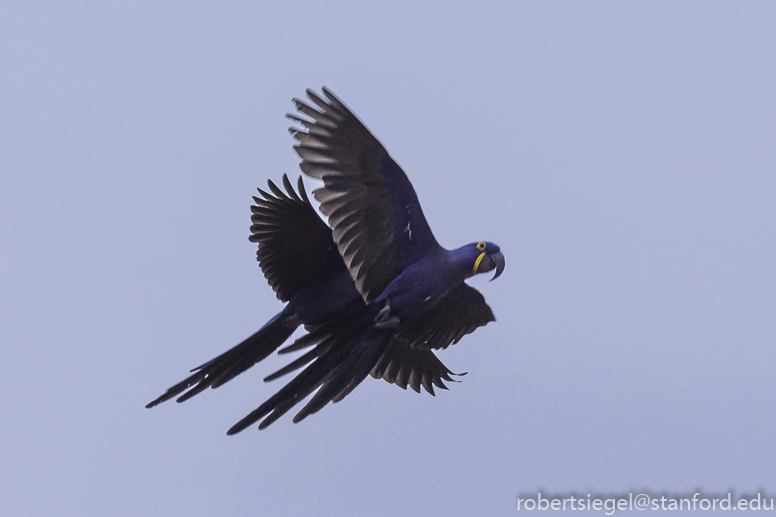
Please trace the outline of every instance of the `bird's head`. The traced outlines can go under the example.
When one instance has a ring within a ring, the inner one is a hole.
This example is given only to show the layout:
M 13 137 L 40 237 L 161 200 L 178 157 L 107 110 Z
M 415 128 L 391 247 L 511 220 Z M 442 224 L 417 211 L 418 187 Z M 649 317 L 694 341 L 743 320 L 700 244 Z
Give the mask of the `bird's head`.
M 466 258 L 471 261 L 471 269 L 468 276 L 473 276 L 477 274 L 489 272 L 495 269 L 496 272 L 491 281 L 501 275 L 505 267 L 505 260 L 498 245 L 489 242 L 482 241 L 466 245 L 461 250 Z

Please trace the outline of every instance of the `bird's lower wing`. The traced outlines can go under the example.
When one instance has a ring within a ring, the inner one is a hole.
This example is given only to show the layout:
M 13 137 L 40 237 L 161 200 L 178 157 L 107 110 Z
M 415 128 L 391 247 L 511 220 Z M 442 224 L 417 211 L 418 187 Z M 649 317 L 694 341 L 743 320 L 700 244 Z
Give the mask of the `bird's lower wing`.
M 431 309 L 403 323 L 401 329 L 396 333 L 399 338 L 413 348 L 420 349 L 443 349 L 458 342 L 462 337 L 496 319 L 481 293 L 465 283 L 461 283 L 447 294 Z
M 404 389 L 409 385 L 413 390 L 419 393 L 421 385 L 429 394 L 434 395 L 434 385 L 441 389 L 448 389 L 443 381 L 458 382 L 451 378 L 451 375 L 465 375 L 465 373 L 456 374 L 449 370 L 436 356 L 433 351 L 412 348 L 409 344 L 394 336 L 378 362 L 370 372 L 373 378 L 381 378 Z

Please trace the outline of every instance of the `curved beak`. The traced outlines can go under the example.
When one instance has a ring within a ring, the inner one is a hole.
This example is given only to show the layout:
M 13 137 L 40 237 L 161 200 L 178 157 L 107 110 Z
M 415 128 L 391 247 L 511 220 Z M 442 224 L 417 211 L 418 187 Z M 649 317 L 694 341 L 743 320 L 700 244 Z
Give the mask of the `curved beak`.
M 496 273 L 490 281 L 494 280 L 502 274 L 505 268 L 505 259 L 501 251 L 499 251 L 493 254 L 489 254 L 488 256 L 493 262 L 496 266 Z

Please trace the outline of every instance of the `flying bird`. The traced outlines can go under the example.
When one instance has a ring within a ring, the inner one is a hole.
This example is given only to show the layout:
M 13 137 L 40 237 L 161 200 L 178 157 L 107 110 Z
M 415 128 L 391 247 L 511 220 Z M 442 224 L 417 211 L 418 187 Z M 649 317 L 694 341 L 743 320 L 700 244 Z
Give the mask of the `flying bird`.
M 322 97 L 308 89 L 309 102 L 293 99 L 298 114 L 287 115 L 296 125 L 290 129 L 303 173 L 324 183 L 313 193 L 328 224 L 320 218 L 307 195 L 300 176 L 296 192 L 285 174 L 282 189 L 268 180 L 269 192 L 261 189 L 254 200 L 250 241 L 258 243 L 257 258 L 262 272 L 279 299 L 287 305 L 254 334 L 226 352 L 192 370 L 192 374 L 146 406 L 150 408 L 177 396 L 180 403 L 210 387 L 217 388 L 276 351 L 281 354 L 305 350 L 297 359 L 265 378 L 265 382 L 302 369 L 295 377 L 269 399 L 228 430 L 230 436 L 258 422 L 261 430 L 314 393 L 293 419 L 295 423 L 348 395 L 369 375 L 419 392 L 421 387 L 433 395 L 435 387 L 447 389 L 443 381 L 453 381 L 451 371 L 436 357 L 435 350 L 443 349 L 496 318 L 481 294 L 464 282 L 468 277 L 496 270 L 493 279 L 502 274 L 506 263 L 498 245 L 482 240 L 449 251 L 438 244 L 425 219 L 416 194 L 406 175 L 362 122 L 325 86 Z M 308 333 L 280 349 L 301 324 Z

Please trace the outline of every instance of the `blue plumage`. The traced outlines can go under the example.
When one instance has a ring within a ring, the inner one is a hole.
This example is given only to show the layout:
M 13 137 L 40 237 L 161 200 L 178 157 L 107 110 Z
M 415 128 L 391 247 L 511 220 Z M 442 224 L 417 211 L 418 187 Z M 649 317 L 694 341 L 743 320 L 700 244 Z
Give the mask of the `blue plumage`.
M 330 225 L 320 219 L 308 199 L 300 177 L 296 193 L 286 175 L 282 178 L 285 192 L 270 181 L 270 193 L 260 189 L 252 210 L 251 241 L 258 243 L 257 259 L 266 278 L 286 307 L 256 333 L 227 352 L 193 370 L 191 375 L 145 407 L 152 407 L 177 395 L 180 403 L 208 387 L 218 387 L 277 350 L 302 323 L 308 333 L 277 352 L 307 351 L 302 355 L 264 380 L 271 380 L 304 367 L 291 382 L 228 431 L 231 435 L 261 420 L 260 429 L 267 426 L 315 391 L 315 395 L 294 418 L 295 422 L 346 396 L 368 375 L 419 391 L 421 385 L 433 395 L 433 385 L 446 390 L 443 380 L 452 381 L 451 374 L 432 351 L 445 348 L 495 318 L 481 294 L 463 281 L 471 276 L 495 270 L 494 280 L 504 270 L 504 258 L 498 246 L 488 242 L 473 243 L 453 250 L 443 249 L 436 241 L 426 221 L 416 195 L 405 174 L 379 142 L 342 102 L 324 88 L 325 100 L 308 89 L 311 105 L 295 98 L 300 116 L 289 115 L 302 129 L 292 128 L 303 173 L 323 181 L 323 186 L 313 193 Z

